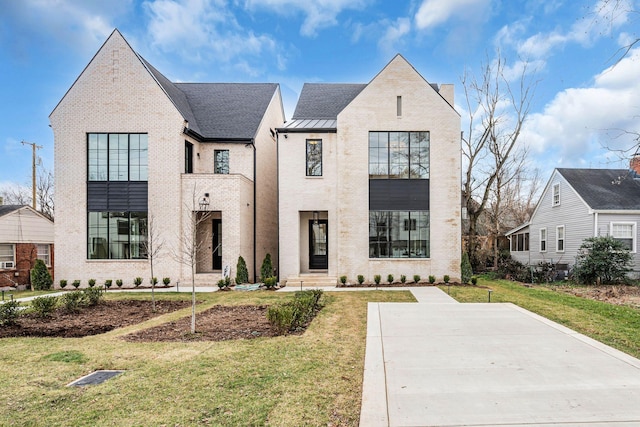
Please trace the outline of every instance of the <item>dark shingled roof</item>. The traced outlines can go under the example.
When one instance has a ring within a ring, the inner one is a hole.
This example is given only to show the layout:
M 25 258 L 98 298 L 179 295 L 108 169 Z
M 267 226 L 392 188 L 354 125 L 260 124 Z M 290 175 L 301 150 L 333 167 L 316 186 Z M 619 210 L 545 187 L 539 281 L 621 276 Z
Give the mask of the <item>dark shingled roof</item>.
M 1 217 L 21 208 L 25 206 L 26 205 L 0 205 L 0 217 Z
M 559 172 L 591 208 L 595 210 L 640 210 L 640 177 L 633 172 L 625 169 L 579 169 L 557 168 Z
M 294 113 L 292 119 L 336 119 L 339 113 L 368 85 L 364 84 L 334 84 L 312 83 L 305 83 L 303 87 Z
M 249 140 L 255 137 L 265 112 L 278 86 L 276 83 L 172 83 L 141 56 L 142 61 L 165 91 L 183 117 L 189 122 L 189 129 L 205 140 Z

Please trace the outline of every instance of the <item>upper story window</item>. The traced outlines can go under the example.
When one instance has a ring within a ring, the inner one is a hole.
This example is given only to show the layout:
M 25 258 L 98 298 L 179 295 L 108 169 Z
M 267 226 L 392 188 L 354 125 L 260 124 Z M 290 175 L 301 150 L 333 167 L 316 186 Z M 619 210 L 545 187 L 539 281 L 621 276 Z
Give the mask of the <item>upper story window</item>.
M 148 181 L 148 134 L 88 133 L 88 181 Z
M 306 142 L 306 176 L 322 176 L 322 140 L 318 139 L 307 139 Z
M 0 269 L 15 269 L 15 253 L 13 244 L 0 244 Z
M 402 96 L 397 96 L 397 116 L 400 117 L 402 116 Z
M 541 228 L 540 231 L 540 252 L 546 252 L 547 248 L 547 229 L 545 228 Z
M 189 143 L 190 142 L 185 141 L 185 166 L 184 173 L 188 174 L 193 173 L 193 144 Z
M 229 174 L 229 150 L 214 150 L 214 173 L 219 174 Z
M 563 226 L 557 226 L 556 229 L 556 251 L 559 252 L 564 252 L 565 248 L 565 227 Z
M 622 242 L 629 251 L 635 253 L 636 251 L 636 244 L 635 240 L 636 232 L 636 226 L 635 222 L 612 222 L 610 225 L 610 235 L 616 240 Z
M 552 189 L 552 206 L 559 206 L 560 204 L 560 183 L 554 183 Z
M 429 132 L 369 132 L 369 179 L 429 179 Z

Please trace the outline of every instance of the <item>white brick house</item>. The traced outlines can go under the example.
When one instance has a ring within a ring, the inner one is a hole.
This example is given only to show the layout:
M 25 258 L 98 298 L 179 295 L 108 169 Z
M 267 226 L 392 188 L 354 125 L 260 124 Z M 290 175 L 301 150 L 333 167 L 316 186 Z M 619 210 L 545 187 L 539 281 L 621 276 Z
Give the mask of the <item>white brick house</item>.
M 200 284 L 215 284 L 226 265 L 234 277 L 238 255 L 246 259 L 250 278 L 267 252 L 277 259 L 276 127 L 284 122 L 279 84 L 172 83 L 134 51 L 118 31 L 114 30 L 50 115 L 55 141 L 56 210 L 55 239 L 57 256 L 56 275 L 57 279 L 82 280 L 83 287 L 88 279 L 121 279 L 128 285 L 137 277 L 149 278 L 149 265 L 144 249 L 151 220 L 159 238 L 165 241 L 164 249 L 154 266 L 154 276 L 184 280 L 191 279 L 191 268 L 184 256 L 178 253 L 193 217 L 206 215 L 207 220 L 198 225 L 196 279 Z
M 278 130 L 279 218 L 279 258 L 280 280 L 293 284 L 331 282 L 345 274 L 352 284 L 361 273 L 370 282 L 377 273 L 385 280 L 390 273 L 397 279 L 403 274 L 409 279 L 416 273 L 423 278 L 434 274 L 440 281 L 445 274 L 459 280 L 461 247 L 460 175 L 461 171 L 460 136 L 460 116 L 453 108 L 453 85 L 431 85 L 401 55 L 397 55 L 369 84 L 304 84 L 293 119 Z

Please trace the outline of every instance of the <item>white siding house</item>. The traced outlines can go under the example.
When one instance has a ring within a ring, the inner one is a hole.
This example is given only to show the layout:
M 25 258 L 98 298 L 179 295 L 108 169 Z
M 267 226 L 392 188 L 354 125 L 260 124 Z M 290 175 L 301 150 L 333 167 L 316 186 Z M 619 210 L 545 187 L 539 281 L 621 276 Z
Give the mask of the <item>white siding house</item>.
M 528 223 L 522 225 L 506 233 L 511 242 L 511 254 L 513 258 L 525 264 L 535 266 L 541 262 L 571 266 L 575 263 L 578 250 L 586 238 L 597 236 L 609 236 L 625 241 L 632 253 L 634 262 L 634 271 L 636 275 L 640 272 L 640 256 L 638 252 L 638 229 L 637 225 L 640 220 L 640 178 L 635 171 L 620 169 L 574 169 L 560 168 L 554 170 Z

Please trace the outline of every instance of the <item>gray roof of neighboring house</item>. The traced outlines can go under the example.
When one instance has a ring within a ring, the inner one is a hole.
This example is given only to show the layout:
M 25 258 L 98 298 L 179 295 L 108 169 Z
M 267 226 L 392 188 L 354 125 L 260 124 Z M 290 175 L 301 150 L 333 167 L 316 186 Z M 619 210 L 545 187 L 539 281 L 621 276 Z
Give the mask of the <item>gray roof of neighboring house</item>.
M 558 168 L 559 172 L 591 208 L 597 210 L 640 210 L 640 177 L 635 172 L 624 169 L 580 169 Z
M 26 206 L 27 205 L 0 205 L 0 217 L 1 217 Z
M 165 91 L 183 117 L 189 122 L 188 128 L 204 140 L 249 140 L 255 137 L 266 110 L 278 87 L 277 83 L 174 83 L 170 81 L 142 57 L 140 58 Z
M 335 120 L 340 112 L 368 85 L 366 84 L 337 84 L 315 83 L 305 83 L 303 87 L 292 119 L 330 119 Z

